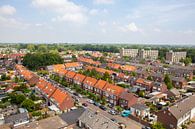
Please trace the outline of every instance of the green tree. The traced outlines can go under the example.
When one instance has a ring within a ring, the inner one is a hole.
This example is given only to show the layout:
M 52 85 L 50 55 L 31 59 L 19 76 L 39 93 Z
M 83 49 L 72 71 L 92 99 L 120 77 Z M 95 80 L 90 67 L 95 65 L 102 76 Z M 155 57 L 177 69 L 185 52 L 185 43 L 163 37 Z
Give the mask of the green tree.
M 63 63 L 63 59 L 61 58 L 59 54 L 47 53 L 28 53 L 30 54 L 26 54 L 23 59 L 23 65 L 30 69 L 31 70 L 36 70 L 40 68 L 40 67 L 44 67 L 50 65 L 57 64 L 61 64 Z
M 148 80 L 152 81 L 153 80 L 151 76 L 148 76 L 147 79 Z
M 151 128 L 154 129 L 165 129 L 163 125 L 161 125 L 163 124 L 158 122 L 154 124 L 153 124 Z
M 182 62 L 186 65 L 184 66 L 186 66 L 190 64 L 191 62 L 192 64 L 192 59 L 189 57 L 188 57 L 184 59 L 183 58 L 179 61 Z
M 33 100 L 29 99 L 27 99 L 23 101 L 21 105 L 22 105 L 22 107 L 27 109 L 27 110 L 31 112 L 35 109 L 35 105 Z
M 164 80 L 165 84 L 166 84 L 168 89 L 174 88 L 173 87 L 172 82 L 168 74 L 166 74 Z
M 27 49 L 31 52 L 35 51 L 35 45 L 33 44 L 28 44 L 27 47 Z
M 145 92 L 143 91 L 139 91 L 138 93 L 139 97 L 144 97 L 145 96 Z
M 38 46 L 38 51 L 41 52 L 48 52 L 48 49 L 46 45 L 43 44 Z

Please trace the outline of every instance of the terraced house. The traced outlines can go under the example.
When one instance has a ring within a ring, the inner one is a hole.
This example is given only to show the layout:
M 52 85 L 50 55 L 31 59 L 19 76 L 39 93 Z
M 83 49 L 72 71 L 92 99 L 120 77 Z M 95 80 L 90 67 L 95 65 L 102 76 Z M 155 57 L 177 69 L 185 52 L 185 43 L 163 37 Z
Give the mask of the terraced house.
M 182 129 L 182 127 L 181 126 L 186 123 L 195 118 L 195 95 L 193 95 L 175 104 L 167 109 L 160 111 L 157 114 L 157 120 L 162 123 L 163 123 L 166 128 L 167 129 Z

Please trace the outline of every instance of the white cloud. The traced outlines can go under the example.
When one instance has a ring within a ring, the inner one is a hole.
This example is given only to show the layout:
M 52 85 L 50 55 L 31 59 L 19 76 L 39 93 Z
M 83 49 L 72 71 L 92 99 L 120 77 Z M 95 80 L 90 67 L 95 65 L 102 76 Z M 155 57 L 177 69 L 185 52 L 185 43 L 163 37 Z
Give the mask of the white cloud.
M 107 25 L 107 22 L 105 21 L 101 21 L 98 23 L 100 26 L 104 26 Z
M 138 28 L 134 22 L 130 23 L 128 25 L 122 26 L 118 26 L 119 29 L 124 32 L 129 32 L 127 31 L 136 32 L 141 32 L 141 29 Z
M 0 7 L 0 15 L 13 15 L 16 11 L 16 9 L 12 6 L 8 5 L 4 5 Z
M 3 28 L 14 28 L 21 29 L 25 29 L 31 25 L 26 23 L 21 22 L 21 18 L 19 21 L 18 18 L 16 18 L 14 14 L 16 13 L 16 11 L 15 7 L 14 7 L 10 5 L 4 5 L 0 7 L 0 27 Z
M 56 17 L 52 18 L 52 21 L 65 21 L 79 23 L 83 23 L 87 21 L 86 10 L 84 7 L 76 4 L 75 3 L 68 0 L 33 0 L 32 4 L 36 7 L 42 9 L 44 9 L 48 11 L 52 11 L 56 13 L 57 15 Z
M 99 12 L 99 10 L 97 9 L 91 9 L 89 12 L 90 15 L 97 15 Z
M 114 3 L 114 0 L 94 0 L 94 3 L 99 4 L 110 4 Z

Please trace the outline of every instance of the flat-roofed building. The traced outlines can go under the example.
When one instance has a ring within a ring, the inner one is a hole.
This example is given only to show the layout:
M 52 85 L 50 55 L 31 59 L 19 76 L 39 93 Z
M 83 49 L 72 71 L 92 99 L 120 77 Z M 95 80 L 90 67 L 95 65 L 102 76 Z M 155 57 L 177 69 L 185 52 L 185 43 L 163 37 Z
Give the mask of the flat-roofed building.
M 137 57 L 138 53 L 138 49 L 126 49 L 122 48 L 120 51 L 120 55 L 121 57 L 126 56 L 133 57 Z
M 180 61 L 181 59 L 185 59 L 187 54 L 187 52 L 173 52 L 172 50 L 168 52 L 166 52 L 166 61 L 169 62 L 176 63 Z
M 146 50 L 143 49 L 139 50 L 139 54 L 138 52 L 139 58 L 143 59 L 147 59 L 145 58 L 150 59 L 157 59 L 158 57 L 158 52 L 159 54 L 158 50 Z

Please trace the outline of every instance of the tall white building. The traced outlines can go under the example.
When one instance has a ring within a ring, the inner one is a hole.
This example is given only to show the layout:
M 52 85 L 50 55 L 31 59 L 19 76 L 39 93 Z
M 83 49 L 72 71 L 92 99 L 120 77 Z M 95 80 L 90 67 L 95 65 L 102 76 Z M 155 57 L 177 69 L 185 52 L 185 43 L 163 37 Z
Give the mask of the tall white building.
M 185 59 L 187 54 L 187 52 L 173 52 L 172 50 L 166 53 L 166 61 L 169 62 L 176 63 L 180 61 L 181 59 Z
M 158 52 L 159 54 L 158 50 L 146 50 L 143 49 L 139 50 L 139 54 L 138 52 L 139 58 L 143 59 L 147 59 L 145 58 L 150 59 L 157 59 L 158 57 Z
M 136 57 L 138 54 L 138 49 L 125 49 L 123 47 L 120 51 L 120 56 L 123 57 L 123 56 Z

